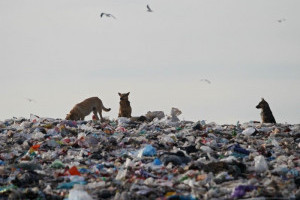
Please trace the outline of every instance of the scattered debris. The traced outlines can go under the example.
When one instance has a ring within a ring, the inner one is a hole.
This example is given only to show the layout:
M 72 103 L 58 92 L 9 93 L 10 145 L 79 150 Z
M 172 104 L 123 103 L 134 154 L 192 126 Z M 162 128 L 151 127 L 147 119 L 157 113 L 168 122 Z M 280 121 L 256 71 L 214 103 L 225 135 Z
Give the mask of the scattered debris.
M 300 139 L 300 125 L 280 124 L 263 124 L 255 122 L 239 123 L 235 125 L 219 125 L 201 120 L 197 122 L 182 121 L 177 118 L 182 113 L 178 108 L 172 108 L 171 116 L 167 116 L 161 111 L 150 111 L 144 116 L 146 120 L 134 121 L 128 118 L 119 118 L 115 120 L 108 120 L 102 123 L 98 120 L 82 121 L 72 121 L 39 117 L 31 114 L 30 119 L 20 118 L 8 119 L 0 122 L 0 194 L 2 199 L 67 199 L 71 200 L 82 199 L 186 199 L 190 200 L 203 199 L 262 199 L 298 199 L 300 194 L 300 161 L 299 157 Z

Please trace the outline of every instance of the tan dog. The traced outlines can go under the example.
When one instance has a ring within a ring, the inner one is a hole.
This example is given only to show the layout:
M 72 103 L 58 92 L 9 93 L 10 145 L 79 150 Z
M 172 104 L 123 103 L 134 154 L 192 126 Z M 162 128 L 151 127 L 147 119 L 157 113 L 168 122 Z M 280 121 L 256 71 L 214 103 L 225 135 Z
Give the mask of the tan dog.
M 98 112 L 102 121 L 103 119 L 102 114 L 102 110 L 106 111 L 107 112 L 111 110 L 110 108 L 105 108 L 101 100 L 97 97 L 90 97 L 92 98 L 85 99 L 83 102 L 76 104 L 70 112 L 66 117 L 66 120 L 84 120 L 85 116 L 89 115 L 92 111 L 95 116 L 96 119 L 99 120 L 97 113 Z
M 131 108 L 130 103 L 128 99 L 128 97 L 130 93 L 130 92 L 126 93 L 123 94 L 119 93 L 118 93 L 120 97 L 120 105 L 118 117 L 125 117 L 130 118 L 131 116 L 132 109 Z

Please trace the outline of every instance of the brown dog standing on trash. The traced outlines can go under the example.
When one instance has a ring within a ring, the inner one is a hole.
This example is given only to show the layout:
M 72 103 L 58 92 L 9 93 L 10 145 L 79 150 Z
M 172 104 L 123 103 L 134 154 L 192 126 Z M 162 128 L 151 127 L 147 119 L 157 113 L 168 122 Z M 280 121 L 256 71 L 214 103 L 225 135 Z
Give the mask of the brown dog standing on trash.
M 118 117 L 125 117 L 130 118 L 131 116 L 132 109 L 131 108 L 130 103 L 128 99 L 128 97 L 130 93 L 131 92 L 126 93 L 122 93 L 124 94 L 118 93 L 120 97 L 120 105 Z
M 262 123 L 276 123 L 275 119 L 270 108 L 268 103 L 263 99 L 265 98 L 262 98 L 261 102 L 255 107 L 258 109 L 262 109 L 261 113 Z
M 96 120 L 99 120 L 97 113 L 98 112 L 102 122 L 103 120 L 102 114 L 102 110 L 103 110 L 107 112 L 111 110 L 110 108 L 105 108 L 101 100 L 97 97 L 92 97 L 87 99 L 86 99 L 80 103 L 76 104 L 70 112 L 66 117 L 66 120 L 84 120 L 85 116 L 89 115 L 92 111 L 95 116 Z

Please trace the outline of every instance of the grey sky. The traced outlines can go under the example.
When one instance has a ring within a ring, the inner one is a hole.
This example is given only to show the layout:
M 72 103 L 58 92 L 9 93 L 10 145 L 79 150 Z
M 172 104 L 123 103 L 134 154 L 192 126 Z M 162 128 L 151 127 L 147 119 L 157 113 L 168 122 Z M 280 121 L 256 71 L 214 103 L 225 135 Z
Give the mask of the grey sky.
M 300 73 L 300 0 L 228 0 L 224 1 L 210 0 L 150 0 L 92 0 L 86 1 L 72 0 L 32 1 L 0 0 L 0 82 L 3 88 L 0 102 L 1 120 L 13 117 L 29 117 L 30 112 L 45 117 L 63 118 L 75 104 L 90 96 L 99 96 L 107 107 L 111 107 L 112 111 L 103 115 L 116 119 L 119 103 L 118 92 L 131 92 L 129 97 L 132 105 L 133 115 L 141 115 L 150 110 L 162 110 L 168 114 L 173 106 L 182 110 L 182 118 L 194 120 L 204 119 L 221 123 L 234 123 L 238 120 L 243 121 L 260 120 L 259 111 L 255 107 L 262 96 L 268 101 L 278 122 L 300 123 L 299 105 Z M 101 12 L 112 13 L 118 19 L 99 17 Z M 153 13 L 146 12 L 147 3 L 153 9 Z M 36 102 L 28 102 L 26 98 L 35 98 Z M 211 85 L 199 80 L 210 79 Z M 279 24 L 277 20 L 283 18 L 287 20 Z

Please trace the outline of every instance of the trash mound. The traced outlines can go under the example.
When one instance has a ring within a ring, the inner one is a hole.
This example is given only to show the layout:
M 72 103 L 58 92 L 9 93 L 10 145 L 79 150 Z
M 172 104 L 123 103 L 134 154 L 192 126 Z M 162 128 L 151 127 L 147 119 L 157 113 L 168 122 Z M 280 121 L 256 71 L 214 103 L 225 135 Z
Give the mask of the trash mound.
M 117 200 L 142 199 L 172 200 L 219 199 L 300 199 L 300 161 L 299 157 L 300 143 L 300 125 L 280 124 L 261 124 L 257 122 L 238 123 L 234 125 L 219 125 L 215 123 L 182 121 L 176 117 L 182 112 L 172 109 L 173 116 L 166 116 L 161 112 L 148 112 L 142 121 L 125 118 L 120 118 L 101 123 L 97 121 L 69 121 L 65 120 L 39 117 L 31 114 L 30 119 L 20 118 L 9 119 L 0 122 L 0 199 L 61 199 L 70 200 L 113 199 Z

